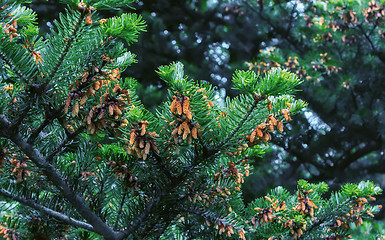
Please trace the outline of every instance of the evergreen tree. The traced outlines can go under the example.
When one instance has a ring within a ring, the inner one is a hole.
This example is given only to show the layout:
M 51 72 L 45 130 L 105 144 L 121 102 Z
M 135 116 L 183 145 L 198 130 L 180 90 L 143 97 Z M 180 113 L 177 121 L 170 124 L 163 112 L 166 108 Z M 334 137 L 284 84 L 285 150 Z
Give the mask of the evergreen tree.
M 99 16 L 98 11 L 119 9 L 130 4 L 132 0 L 120 1 L 109 0 L 79 2 L 75 0 L 67 0 L 68 7 L 59 17 L 48 35 L 40 37 L 35 13 L 23 5 L 26 1 L 2 0 L 0 7 L 0 182 L 1 210 L 0 236 L 6 239 L 43 239 L 58 238 L 93 239 L 101 237 L 105 239 L 176 239 L 180 238 L 301 239 L 340 239 L 348 236 L 351 224 L 360 225 L 365 218 L 372 217 L 381 207 L 368 205 L 382 190 L 371 182 L 344 185 L 340 191 L 331 193 L 326 197 L 328 186 L 324 182 L 312 184 L 299 179 L 297 192 L 291 194 L 281 186 L 246 205 L 243 201 L 241 186 L 251 169 L 249 162 L 263 154 L 263 146 L 271 140 L 273 134 L 284 131 L 283 125 L 307 105 L 301 100 L 296 100 L 293 95 L 301 81 L 295 74 L 276 68 L 260 76 L 252 71 L 236 71 L 233 76 L 233 88 L 240 92 L 239 96 L 221 101 L 216 90 L 209 84 L 192 80 L 185 76 L 182 63 L 176 62 L 158 68 L 157 75 L 168 87 L 168 99 L 153 113 L 145 109 L 135 94 L 136 80 L 129 78 L 122 79 L 119 75 L 135 62 L 135 56 L 126 49 L 145 29 L 145 24 L 139 15 L 128 13 L 105 19 Z

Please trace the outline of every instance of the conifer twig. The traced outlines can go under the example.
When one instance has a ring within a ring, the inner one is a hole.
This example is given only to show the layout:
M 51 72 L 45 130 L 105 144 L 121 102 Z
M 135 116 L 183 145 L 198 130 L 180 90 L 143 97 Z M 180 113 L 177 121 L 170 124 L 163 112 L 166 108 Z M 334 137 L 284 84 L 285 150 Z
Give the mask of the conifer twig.
M 127 193 L 128 188 L 126 186 L 123 194 L 122 200 L 120 204 L 119 211 L 118 209 L 117 217 L 115 222 L 114 229 L 117 230 L 119 225 L 119 222 L 121 215 L 123 207 Z
M 62 148 L 69 142 L 79 135 L 85 128 L 85 126 L 83 125 L 79 127 L 75 132 L 71 133 L 71 135 L 67 136 L 64 140 L 55 147 L 50 155 L 47 156 L 46 160 L 47 162 L 51 162 L 54 156 L 61 151 Z
M 57 72 L 63 62 L 64 59 L 67 55 L 71 47 L 72 43 L 75 39 L 80 28 L 81 24 L 85 17 L 86 16 L 85 11 L 83 11 L 80 16 L 78 22 L 76 23 L 75 28 L 71 35 L 70 40 L 69 38 L 66 42 L 65 48 L 63 50 L 58 60 L 58 61 L 47 78 L 47 79 L 45 84 L 49 84 L 47 83 L 52 79 L 53 79 Z
M 233 136 L 237 133 L 242 126 L 247 120 L 251 114 L 257 106 L 260 101 L 254 101 L 253 105 L 252 105 L 248 111 L 244 116 L 241 121 L 240 121 L 235 129 L 223 140 L 216 146 L 215 147 L 216 150 L 218 147 L 222 147 L 230 141 Z
M 15 65 L 11 63 L 4 53 L 0 51 L 0 58 L 4 60 L 8 66 L 12 69 L 13 72 L 21 78 L 24 82 L 24 83 L 28 83 L 28 81 L 27 77 L 26 77 L 17 69 Z
M 333 210 L 332 212 L 324 213 L 326 214 L 322 217 L 318 219 L 314 222 L 305 230 L 303 235 L 302 236 L 306 237 L 306 233 L 308 233 L 310 232 L 315 228 L 322 225 L 325 221 L 326 222 L 329 217 L 340 210 L 340 208 L 341 208 L 345 205 L 351 201 L 351 198 L 348 198 L 334 209 Z M 301 239 L 305 239 L 302 237 L 300 237 L 299 240 Z

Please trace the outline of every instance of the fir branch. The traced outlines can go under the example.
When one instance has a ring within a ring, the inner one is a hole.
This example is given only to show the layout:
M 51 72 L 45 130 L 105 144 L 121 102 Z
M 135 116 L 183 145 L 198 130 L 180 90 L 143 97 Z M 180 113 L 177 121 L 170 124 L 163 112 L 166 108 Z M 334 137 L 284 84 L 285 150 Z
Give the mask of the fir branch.
M 28 137 L 27 143 L 32 144 L 33 144 L 35 140 L 40 133 L 47 125 L 51 123 L 51 119 L 47 118 L 45 118 L 45 119 L 35 131 L 33 131 L 29 138 Z
M 347 199 L 335 208 L 330 212 L 325 213 L 322 217 L 313 222 L 304 232 L 302 236 L 306 236 L 306 234 L 311 233 L 314 229 L 318 227 L 322 227 L 330 217 L 331 216 L 339 211 L 344 205 L 348 204 L 351 200 L 351 198 L 349 198 Z M 307 238 L 300 237 L 298 240 L 305 239 Z
M 260 100 L 258 101 L 256 100 L 248 111 L 243 117 L 241 121 L 240 121 L 235 129 L 223 140 L 217 145 L 213 148 L 215 149 L 219 149 L 223 148 L 224 145 L 228 143 L 231 139 L 239 130 L 242 126 L 247 120 L 251 114 L 255 109 L 260 101 L 266 98 L 266 96 L 265 96 Z
M 60 172 L 46 160 L 46 158 L 35 148 L 31 144 L 27 143 L 27 140 L 17 131 L 11 130 L 11 123 L 6 119 L 4 115 L 0 115 L 0 135 L 9 139 L 23 152 L 27 155 L 32 162 L 38 167 L 43 170 L 43 172 L 52 183 L 59 189 L 61 193 L 68 202 L 77 210 L 79 214 L 91 224 L 94 228 L 95 232 L 103 236 L 107 239 L 117 239 L 118 233 L 116 232 L 100 219 L 86 204 L 83 198 L 72 189 L 68 184 Z
M 0 188 L 0 195 L 18 202 L 22 204 L 30 207 L 41 212 L 50 216 L 67 224 L 75 227 L 79 227 L 90 231 L 95 232 L 95 230 L 93 226 L 89 224 L 72 218 L 66 215 L 46 207 L 35 202 L 34 200 L 22 198 L 4 189 Z
M 82 125 L 74 132 L 69 135 L 67 135 L 66 139 L 65 139 L 54 148 L 51 154 L 47 156 L 46 161 L 50 163 L 55 155 L 61 151 L 63 147 L 72 140 L 76 138 L 85 128 L 85 127 L 86 126 Z
M 248 6 L 249 9 L 255 13 L 273 29 L 276 33 L 281 35 L 286 41 L 294 47 L 302 54 L 307 50 L 308 50 L 308 46 L 305 46 L 298 41 L 292 36 L 288 30 L 282 27 L 278 26 L 272 22 L 271 18 L 267 17 L 263 11 L 263 8 L 260 9 L 260 11 L 253 6 L 248 0 L 243 0 L 243 3 Z
M 114 227 L 115 231 L 116 230 L 118 229 L 120 217 L 122 212 L 123 206 L 125 202 L 125 198 L 126 198 L 128 192 L 128 188 L 126 186 L 123 194 L 122 201 L 121 201 L 119 209 L 117 215 L 116 221 Z
M 60 56 L 58 59 L 58 61 L 47 78 L 45 84 L 49 84 L 47 83 L 52 79 L 53 79 L 61 65 L 62 65 L 63 61 L 69 52 L 70 49 L 72 44 L 76 38 L 77 36 L 78 31 L 80 30 L 81 24 L 84 20 L 86 16 L 86 12 L 84 11 L 83 11 L 80 16 L 78 22 L 76 23 L 75 28 L 71 35 L 70 39 L 65 43 L 67 43 Z
M 385 63 L 385 58 L 382 54 L 382 53 L 378 51 L 369 35 L 367 34 L 362 26 L 362 24 L 358 24 L 360 25 L 357 25 L 359 29 L 366 39 L 369 44 L 371 48 L 373 53 L 380 59 L 382 63 Z
M 0 58 L 4 60 L 8 66 L 12 69 L 12 71 L 22 79 L 24 83 L 28 84 L 28 80 L 27 77 L 24 76 L 11 62 L 5 55 L 4 53 L 0 51 Z
M 24 120 L 31 108 L 31 107 L 32 106 L 28 105 L 26 106 L 25 106 L 21 113 L 21 114 L 18 115 L 16 121 L 14 121 L 15 123 L 13 124 L 12 128 L 16 128 L 20 126 L 23 120 Z
M 160 201 L 160 197 L 159 196 L 155 198 L 154 198 L 148 202 L 145 208 L 145 209 L 134 221 L 121 235 L 121 239 L 127 238 L 127 237 L 135 231 L 136 231 L 139 226 L 146 220 L 152 211 L 155 205 Z

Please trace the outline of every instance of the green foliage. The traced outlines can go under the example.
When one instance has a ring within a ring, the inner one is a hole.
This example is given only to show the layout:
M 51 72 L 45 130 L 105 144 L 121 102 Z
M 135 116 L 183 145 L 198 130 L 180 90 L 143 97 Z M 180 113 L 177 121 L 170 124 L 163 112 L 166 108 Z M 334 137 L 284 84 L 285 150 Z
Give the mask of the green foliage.
M 251 169 L 252 157 L 261 156 L 273 133 L 283 132 L 283 126 L 307 105 L 293 96 L 301 81 L 296 75 L 278 67 L 258 76 L 252 71 L 237 71 L 233 76 L 234 88 L 240 92 L 238 96 L 226 99 L 222 105 L 217 98 L 217 90 L 209 84 L 195 81 L 185 76 L 183 63 L 177 62 L 159 67 L 157 73 L 168 87 L 167 100 L 153 112 L 146 109 L 136 95 L 137 83 L 133 78 L 121 78 L 121 73 L 135 61 L 134 56 L 123 46 L 122 39 L 128 44 L 136 41 L 139 33 L 144 31 L 144 23 L 139 15 L 125 13 L 108 19 L 98 19 L 97 9 L 116 8 L 132 2 L 98 1 L 79 3 L 72 1 L 47 36 L 31 36 L 38 32 L 33 13 L 25 8 L 26 13 L 15 14 L 10 26 L 1 29 L 0 50 L 1 75 L 0 130 L 0 203 L 7 214 L 0 224 L 0 237 L 45 239 L 43 238 L 106 239 L 141 239 L 194 238 L 208 239 L 235 238 L 245 239 L 280 238 L 334 238 L 347 236 L 351 221 L 360 226 L 364 218 L 373 216 L 380 209 L 366 204 L 383 190 L 369 181 L 358 184 L 348 184 L 328 198 L 323 196 L 329 189 L 324 182 L 313 184 L 300 179 L 297 192 L 293 194 L 281 187 L 277 187 L 264 197 L 247 204 L 243 200 L 242 186 Z M 24 8 L 14 2 L 0 9 L 0 25 L 5 26 L 10 20 L 2 11 L 18 11 Z M 19 32 L 18 19 L 27 27 Z
M 145 30 L 145 24 L 140 15 L 134 14 L 125 14 L 125 13 L 120 16 L 107 19 L 105 23 L 101 21 L 101 30 L 105 36 L 110 36 L 123 38 L 128 44 L 132 43 L 137 41 L 137 37 L 139 33 Z

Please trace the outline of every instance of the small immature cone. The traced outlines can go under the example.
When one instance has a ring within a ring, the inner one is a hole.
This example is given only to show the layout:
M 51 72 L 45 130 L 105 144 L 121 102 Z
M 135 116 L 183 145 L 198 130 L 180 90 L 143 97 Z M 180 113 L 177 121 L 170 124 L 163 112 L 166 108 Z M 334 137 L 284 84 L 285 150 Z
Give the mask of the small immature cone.
M 65 113 L 68 113 L 69 106 L 71 101 L 71 97 L 72 96 L 68 95 L 65 105 L 64 110 Z
M 119 84 L 116 84 L 113 89 L 113 93 L 117 93 L 118 92 L 120 88 Z
M 89 14 L 86 18 L 85 20 L 87 24 L 92 25 L 93 22 L 91 18 L 91 14 Z
M 261 137 L 263 136 L 263 133 L 259 127 L 258 126 L 255 130 L 258 136 Z M 252 141 L 251 140 L 251 142 L 252 142 Z
M 84 105 L 88 97 L 87 94 L 84 94 L 82 98 L 81 99 L 80 104 L 81 106 Z
M 191 111 L 188 110 L 186 114 L 187 117 L 190 121 L 192 118 L 192 116 Z
M 146 131 L 146 124 L 142 124 L 142 127 L 140 135 L 143 136 L 145 135 Z
M 78 114 L 79 110 L 79 104 L 77 101 L 73 107 L 72 112 L 72 117 L 74 117 Z
M 179 125 L 178 130 L 178 135 L 182 135 L 183 131 L 183 127 L 184 129 L 183 124 L 183 123 Z
M 145 154 L 147 155 L 149 153 L 151 145 L 150 142 L 147 142 L 145 148 Z
M 90 125 L 92 121 L 91 122 L 92 119 L 93 118 L 89 116 L 91 115 L 87 115 L 86 119 L 87 125 Z
M 184 131 L 183 135 L 183 139 L 184 141 L 187 137 L 189 133 L 186 131 Z
M 103 118 L 107 111 L 104 109 L 102 109 L 98 117 L 99 120 Z
M 176 110 L 177 110 L 179 115 L 182 115 L 182 105 L 179 100 L 178 100 L 176 104 Z
M 253 131 L 250 135 L 250 139 L 249 140 L 250 142 L 254 142 L 257 132 L 257 130 L 259 130 L 261 133 L 262 135 L 262 133 L 259 129 L 257 129 L 253 130 Z
M 289 115 L 289 109 L 282 109 L 282 114 L 283 114 L 286 121 L 290 121 L 291 119 L 291 117 Z
M 176 128 L 172 131 L 172 135 L 174 135 L 175 136 L 178 132 L 179 128 L 178 127 Z
M 122 115 L 122 113 L 120 109 L 117 105 L 113 105 L 114 107 L 114 111 L 118 114 L 116 115 L 120 115 L 118 116 Z
M 132 130 L 130 136 L 130 145 L 133 145 L 135 141 L 136 137 L 136 135 L 135 130 Z
M 152 147 L 155 152 L 159 154 L 160 152 L 157 148 L 155 144 L 151 144 Z
M 109 110 L 109 114 L 112 116 L 114 113 L 114 107 L 111 105 L 110 104 L 108 108 Z
M 186 114 L 189 110 L 190 105 L 189 103 L 189 99 L 188 97 L 184 97 L 183 100 L 183 113 L 184 113 Z
M 270 132 L 274 132 L 274 126 L 271 122 L 271 124 L 269 124 L 269 128 Z
M 145 143 L 143 139 L 140 139 L 139 144 L 139 146 L 142 150 L 145 146 Z
M 96 81 L 93 85 L 93 89 L 95 90 L 99 90 L 101 88 L 101 84 L 100 81 Z
M 197 137 L 197 132 L 198 132 L 196 127 L 193 127 L 192 131 L 191 132 L 192 137 L 195 139 L 197 139 L 198 135 Z
M 189 99 L 188 97 L 184 97 L 183 102 L 183 113 L 186 114 L 187 118 L 190 120 L 192 119 L 192 115 L 190 109 Z
M 277 125 L 278 130 L 281 132 L 283 132 L 283 122 L 279 121 Z
M 187 132 L 187 134 L 190 133 L 190 129 L 187 122 L 185 120 L 182 124 L 184 131 L 185 132 Z
M 277 122 L 276 118 L 272 115 L 269 116 L 269 121 L 271 121 L 271 123 L 275 126 L 277 126 Z
M 175 113 L 175 109 L 177 102 L 176 98 L 177 97 L 173 96 L 173 100 L 170 106 L 170 109 L 171 113 Z

